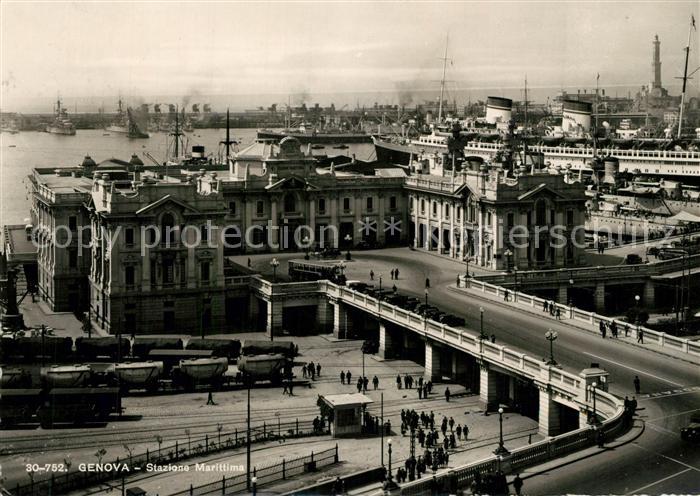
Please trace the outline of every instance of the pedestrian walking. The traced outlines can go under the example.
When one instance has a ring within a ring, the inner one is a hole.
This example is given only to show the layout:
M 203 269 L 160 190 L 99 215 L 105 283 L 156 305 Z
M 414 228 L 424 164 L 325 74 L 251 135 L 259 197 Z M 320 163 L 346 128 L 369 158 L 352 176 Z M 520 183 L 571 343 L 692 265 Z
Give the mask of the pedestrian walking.
M 641 384 L 638 375 L 635 375 L 633 382 L 636 394 L 640 394 L 640 390 Z
M 510 300 L 510 294 L 508 289 L 506 289 L 504 293 L 504 301 L 507 302 Z
M 513 487 L 517 496 L 521 496 L 522 486 L 523 486 L 523 482 L 518 473 L 516 475 L 512 482 Z
M 543 305 L 542 310 L 543 312 L 547 312 L 548 310 L 548 303 L 545 299 L 545 301 L 543 301 Z
M 374 280 L 374 272 L 372 269 L 370 272 L 370 280 Z
M 616 322 L 613 320 L 610 325 L 611 334 L 613 338 L 617 338 L 618 336 L 618 330 Z
M 395 284 L 392 287 L 392 289 L 393 293 L 397 293 L 398 288 L 397 287 Z
M 304 366 L 302 366 L 302 370 L 303 378 L 307 378 L 307 368 L 304 364 Z
M 418 387 L 417 390 L 419 399 L 423 399 L 423 392 L 422 388 Z
M 629 325 L 627 324 L 625 324 L 624 329 L 625 337 L 628 337 L 629 335 Z
M 350 371 L 349 370 L 346 372 L 346 376 L 347 384 L 350 385 L 351 383 L 351 379 L 352 375 Z
M 451 432 L 452 430 L 453 432 L 454 428 L 455 422 L 453 418 L 454 417 L 450 417 L 448 423 Z
M 463 428 L 463 433 L 465 441 L 468 439 L 469 429 L 467 425 L 466 424 Z
M 428 289 L 430 288 L 430 279 L 428 278 L 426 278 L 425 283 L 425 288 Z
M 344 371 L 342 371 L 341 370 L 340 375 L 341 384 L 345 384 L 345 378 L 346 376 Z
M 491 334 L 490 338 L 491 342 L 495 344 L 496 342 L 496 338 L 495 334 Z
M 397 267 L 395 270 L 395 279 L 398 280 L 399 278 L 399 270 Z
M 645 344 L 643 342 L 643 330 L 640 328 L 638 328 L 637 333 L 637 342 L 641 344 Z
M 362 378 L 358 378 L 356 386 L 357 388 L 358 393 L 361 393 L 363 388 L 363 383 Z
M 402 387 L 402 382 L 400 374 L 397 374 L 396 380 L 397 388 L 398 389 L 400 390 Z
M 374 390 L 377 390 L 378 389 L 379 381 L 378 377 L 375 375 L 372 380 L 373 384 Z
M 461 440 L 462 428 L 460 424 L 458 424 L 455 430 L 458 439 Z
M 321 364 L 317 364 L 316 367 L 316 375 L 320 377 L 321 375 L 321 368 L 322 368 Z
M 364 392 L 367 392 L 368 388 L 369 380 L 366 376 L 363 379 L 363 386 Z
M 210 391 L 209 390 L 207 402 L 206 404 L 209 405 L 216 405 L 216 404 L 213 399 L 213 393 Z
M 605 338 L 605 330 L 606 328 L 605 323 L 602 319 L 599 323 L 599 330 L 602 337 Z
M 561 309 L 558 307 L 557 306 L 555 313 L 556 318 L 557 320 L 561 320 Z

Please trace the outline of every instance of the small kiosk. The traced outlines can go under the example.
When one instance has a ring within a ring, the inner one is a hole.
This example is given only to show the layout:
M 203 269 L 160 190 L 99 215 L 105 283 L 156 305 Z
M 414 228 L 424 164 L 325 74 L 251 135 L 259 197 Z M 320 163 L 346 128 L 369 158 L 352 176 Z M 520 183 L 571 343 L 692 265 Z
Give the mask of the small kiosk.
M 338 394 L 321 396 L 322 400 L 333 410 L 333 420 L 331 424 L 331 433 L 334 438 L 348 436 L 358 435 L 362 433 L 363 413 L 366 406 L 374 401 L 363 394 L 357 393 L 352 394 Z

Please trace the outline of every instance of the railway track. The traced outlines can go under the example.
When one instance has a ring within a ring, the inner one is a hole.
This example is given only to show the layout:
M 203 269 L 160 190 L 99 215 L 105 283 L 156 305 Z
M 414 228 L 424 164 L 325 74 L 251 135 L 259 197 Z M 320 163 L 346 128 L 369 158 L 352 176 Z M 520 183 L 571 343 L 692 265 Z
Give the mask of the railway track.
M 61 433 L 53 432 L 49 435 L 21 436 L 4 436 L 4 445 L 11 447 L 0 450 L 0 456 L 48 452 L 97 447 L 123 446 L 125 444 L 154 443 L 156 434 L 161 436 L 163 442 L 187 441 L 192 438 L 200 438 L 208 434 L 213 438 L 219 435 L 217 425 L 224 425 L 221 435 L 229 435 L 237 429 L 242 435 L 246 429 L 246 412 L 235 412 L 218 414 L 208 413 L 185 415 L 179 415 L 178 418 L 195 420 L 170 426 L 155 427 L 151 425 L 132 429 L 117 429 L 108 431 L 92 429 L 88 432 L 69 432 Z M 277 408 L 255 410 L 255 423 L 252 427 L 258 429 L 265 423 L 272 433 L 277 429 L 278 423 L 288 429 L 293 425 L 296 419 L 301 423 L 312 421 L 318 414 L 318 407 L 314 406 L 296 408 L 293 414 L 276 416 Z M 414 398 L 384 401 L 384 417 L 397 416 L 404 405 L 415 402 Z M 440 404 L 441 411 L 460 410 L 464 408 L 465 404 L 456 404 L 452 407 L 446 408 L 442 398 L 436 396 L 421 403 L 428 411 L 431 404 Z M 378 415 L 378 405 L 369 411 Z M 203 423 L 198 419 L 205 418 L 212 420 Z M 184 431 L 190 430 L 189 437 Z

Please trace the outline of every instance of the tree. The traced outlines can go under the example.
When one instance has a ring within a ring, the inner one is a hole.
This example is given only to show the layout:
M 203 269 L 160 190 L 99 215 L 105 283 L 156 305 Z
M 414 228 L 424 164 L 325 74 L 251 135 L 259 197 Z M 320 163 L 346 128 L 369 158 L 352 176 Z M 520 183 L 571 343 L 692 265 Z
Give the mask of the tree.
M 464 147 L 466 144 L 466 139 L 461 133 L 462 129 L 459 122 L 455 122 L 452 127 L 451 132 L 451 136 L 448 137 L 447 144 L 450 160 L 450 164 L 449 168 L 451 169 L 453 164 L 456 166 L 458 160 L 464 157 Z

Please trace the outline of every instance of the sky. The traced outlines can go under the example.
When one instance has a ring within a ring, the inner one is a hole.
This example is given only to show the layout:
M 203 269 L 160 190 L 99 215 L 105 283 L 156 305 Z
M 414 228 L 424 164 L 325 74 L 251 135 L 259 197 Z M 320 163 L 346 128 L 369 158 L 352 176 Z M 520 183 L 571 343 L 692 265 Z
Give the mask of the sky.
M 447 73 L 449 89 L 521 88 L 526 74 L 529 87 L 595 87 L 596 74 L 600 74 L 600 84 L 608 88 L 638 87 L 651 81 L 652 37 L 660 35 L 663 85 L 673 91 L 682 72 L 691 14 L 700 19 L 700 2 L 581 2 L 460 2 L 349 2 L 34 2 L 0 1 L 0 108 L 11 109 L 34 99 L 54 99 L 58 93 L 66 97 L 108 97 L 116 95 L 138 95 L 146 99 L 154 95 L 280 95 L 278 101 L 317 99 L 323 95 L 383 92 L 411 100 L 412 90 L 438 87 L 446 42 L 449 60 Z M 699 66 L 697 31 L 692 37 L 690 71 Z M 690 86 L 697 93 L 697 77 Z

